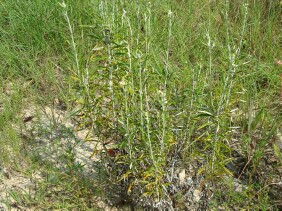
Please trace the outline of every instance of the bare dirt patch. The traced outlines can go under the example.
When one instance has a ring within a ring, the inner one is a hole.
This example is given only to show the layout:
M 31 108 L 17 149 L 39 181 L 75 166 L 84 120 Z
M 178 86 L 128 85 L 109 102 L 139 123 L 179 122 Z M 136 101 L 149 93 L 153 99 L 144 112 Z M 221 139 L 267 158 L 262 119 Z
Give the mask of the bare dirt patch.
M 91 156 L 94 150 L 99 148 L 99 144 L 95 141 L 85 142 L 86 137 L 92 137 L 92 140 L 96 140 L 93 134 L 86 130 L 77 130 L 68 112 L 51 106 L 39 107 L 33 105 L 29 105 L 22 111 L 23 127 L 15 126 L 20 135 L 25 139 L 27 139 L 33 143 L 31 145 L 27 144 L 23 146 L 26 150 L 39 156 L 43 161 L 52 163 L 57 168 L 63 172 L 67 170 L 67 165 L 64 161 L 64 155 L 65 157 L 70 150 L 74 156 L 74 162 L 81 167 L 84 177 L 90 177 L 93 179 L 99 177 L 95 171 L 95 156 Z M 36 182 L 42 179 L 39 171 L 36 175 L 32 175 L 32 178 L 14 170 L 1 169 L 0 186 L 0 211 L 4 210 L 8 210 L 9 207 L 16 210 L 29 210 L 30 208 L 19 207 L 11 196 L 11 192 L 15 191 L 28 192 L 32 194 Z M 119 209 L 107 205 L 104 201 L 98 198 L 93 205 L 93 207 L 98 207 L 103 210 L 117 210 Z

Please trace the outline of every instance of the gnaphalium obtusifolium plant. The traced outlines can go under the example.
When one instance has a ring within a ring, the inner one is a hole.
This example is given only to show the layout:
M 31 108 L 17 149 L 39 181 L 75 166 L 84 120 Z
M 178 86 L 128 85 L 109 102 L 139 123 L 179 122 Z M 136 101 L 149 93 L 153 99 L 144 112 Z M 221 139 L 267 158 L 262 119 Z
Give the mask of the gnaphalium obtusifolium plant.
M 257 82 L 256 76 L 249 72 L 250 63 L 255 63 L 257 52 L 252 53 L 248 49 L 253 48 L 250 43 L 254 38 L 249 38 L 253 30 L 257 30 L 257 16 L 251 16 L 263 4 L 246 2 L 234 5 L 227 0 L 215 4 L 212 0 L 203 6 L 208 12 L 194 4 L 150 2 L 129 3 L 125 1 L 99 1 L 99 26 L 100 34 L 96 36 L 96 44 L 85 69 L 80 68 L 80 74 L 77 78 L 81 83 L 80 98 L 78 102 L 82 107 L 84 124 L 89 126 L 103 147 L 99 152 L 103 152 L 112 147 L 118 148 L 121 152 L 113 160 L 105 153 L 101 153 L 103 159 L 111 163 L 109 174 L 113 183 L 122 183 L 126 193 L 136 199 L 140 196 L 149 203 L 161 207 L 173 206 L 171 193 L 172 187 L 178 188 L 171 174 L 181 166 L 198 159 L 204 161 L 194 170 L 197 176 L 203 176 L 208 181 L 215 181 L 218 177 L 223 178 L 227 175 L 235 175 L 231 166 L 233 150 L 237 150 L 247 159 L 242 169 L 247 172 L 248 181 L 253 182 L 253 175 L 261 160 L 260 150 L 265 147 L 263 139 L 268 139 L 272 136 L 268 131 L 272 113 L 265 114 L 263 107 L 270 103 L 266 101 L 259 105 L 261 90 L 255 90 L 252 84 Z M 237 176 L 242 178 L 243 171 Z M 255 140 L 261 143 L 254 145 Z M 240 142 L 236 149 L 232 148 Z M 171 163 L 177 163 L 177 167 Z M 184 13 L 190 16 L 185 17 Z

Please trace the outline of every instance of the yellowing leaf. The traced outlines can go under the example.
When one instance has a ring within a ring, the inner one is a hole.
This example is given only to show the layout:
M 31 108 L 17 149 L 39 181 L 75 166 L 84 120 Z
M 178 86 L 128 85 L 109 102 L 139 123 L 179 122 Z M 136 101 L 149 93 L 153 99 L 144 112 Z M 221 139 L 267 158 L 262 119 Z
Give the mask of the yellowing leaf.
M 80 81 L 81 80 L 77 77 L 73 76 L 70 77 L 76 81 Z
M 133 185 L 134 185 L 134 182 L 132 182 L 129 186 L 127 192 L 127 193 L 131 193 Z
M 205 167 L 201 167 L 203 168 L 200 168 L 197 174 L 197 176 L 201 174 L 201 173 L 205 171 Z
M 118 181 L 119 182 L 122 180 L 126 179 L 127 178 L 128 178 L 131 173 L 132 172 L 128 171 L 124 174 L 123 175 Z

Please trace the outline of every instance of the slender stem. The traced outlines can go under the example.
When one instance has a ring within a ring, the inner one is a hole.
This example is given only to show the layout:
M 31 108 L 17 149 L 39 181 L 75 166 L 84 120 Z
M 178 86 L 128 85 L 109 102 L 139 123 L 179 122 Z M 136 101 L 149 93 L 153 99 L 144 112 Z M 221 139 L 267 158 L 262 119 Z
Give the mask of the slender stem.
M 70 33 L 72 45 L 73 51 L 75 58 L 77 73 L 78 76 L 80 76 L 80 69 L 79 65 L 77 49 L 76 50 L 76 45 L 74 37 L 74 31 L 69 18 L 67 8 L 64 0 L 63 0 L 61 4 L 60 4 L 64 9 L 64 16 L 68 24 L 68 26 Z

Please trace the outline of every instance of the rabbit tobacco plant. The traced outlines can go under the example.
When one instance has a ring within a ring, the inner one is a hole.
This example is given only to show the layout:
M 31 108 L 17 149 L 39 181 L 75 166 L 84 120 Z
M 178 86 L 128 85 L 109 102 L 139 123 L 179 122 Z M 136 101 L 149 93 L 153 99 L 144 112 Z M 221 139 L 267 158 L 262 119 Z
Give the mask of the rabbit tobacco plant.
M 126 152 L 106 158 L 112 164 L 113 171 L 117 171 L 122 165 L 124 170 L 117 175 L 112 173 L 110 174 L 118 177 L 113 180 L 126 181 L 127 185 L 127 192 L 130 193 L 137 188 L 144 194 L 160 200 L 164 192 L 166 183 L 164 179 L 166 162 L 172 147 L 175 143 L 172 132 L 168 130 L 172 123 L 168 122 L 169 114 L 167 110 L 168 100 L 171 94 L 167 90 L 169 75 L 168 69 L 169 41 L 167 45 L 165 64 L 161 65 L 165 67 L 165 71 L 161 70 L 157 70 L 149 64 L 150 50 L 150 25 L 151 13 L 148 7 L 146 14 L 138 14 L 139 21 L 136 32 L 131 27 L 131 21 L 124 10 L 118 26 L 126 32 L 114 33 L 115 27 L 109 24 L 101 27 L 101 36 L 97 38 L 97 44 L 93 49 L 93 53 L 89 61 L 89 74 L 88 81 L 92 81 L 88 85 L 87 94 L 82 93 L 83 99 L 81 99 L 85 122 L 90 123 L 94 134 L 97 135 L 105 151 L 111 152 L 113 145 L 120 151 Z M 101 2 L 101 12 L 103 17 L 106 4 L 105 2 Z M 171 28 L 171 17 L 169 17 L 169 31 Z M 112 161 L 110 157 L 114 157 L 114 165 Z M 168 37 L 169 40 L 171 36 L 170 30 Z M 145 35 L 140 32 L 146 30 Z M 133 33 L 138 33 L 135 38 Z M 173 16 L 170 12 L 169 16 Z
M 211 188 L 211 181 L 217 184 L 219 178 L 223 179 L 227 177 L 247 178 L 244 183 L 260 182 L 253 177 L 257 171 L 263 155 L 259 152 L 265 148 L 267 140 L 272 136 L 269 132 L 271 118 L 276 115 L 263 108 L 271 103 L 271 97 L 260 99 L 262 90 L 255 89 L 256 75 L 250 71 L 250 63 L 260 65 L 256 60 L 258 52 L 251 52 L 256 48 L 248 43 L 254 29 L 248 24 L 258 20 L 253 8 L 246 3 L 235 5 L 237 17 L 231 17 L 230 1 L 220 1 L 218 5 L 208 1 L 202 8 L 200 3 L 190 4 L 156 1 L 152 2 L 142 1 L 129 3 L 122 1 L 99 1 L 99 35 L 89 34 L 97 40 L 86 65 L 74 79 L 77 86 L 76 93 L 77 103 L 81 105 L 81 127 L 89 127 L 99 140 L 102 150 L 95 150 L 101 154 L 101 162 L 108 163 L 104 168 L 113 184 L 119 184 L 123 191 L 137 203 L 164 208 L 185 207 L 188 202 L 197 201 L 198 196 L 184 200 L 185 190 L 180 188 L 177 174 L 182 168 L 186 170 L 197 160 L 199 165 L 194 165 L 190 177 L 200 181 L 193 187 L 202 193 Z M 236 158 L 242 160 L 241 167 L 235 163 Z M 199 201 L 209 199 L 202 194 Z M 257 3 L 255 8 L 257 11 L 261 4 Z M 262 197 L 267 192 L 261 191 Z M 184 14 L 190 14 L 186 18 Z M 264 51 L 260 51 L 261 57 Z

